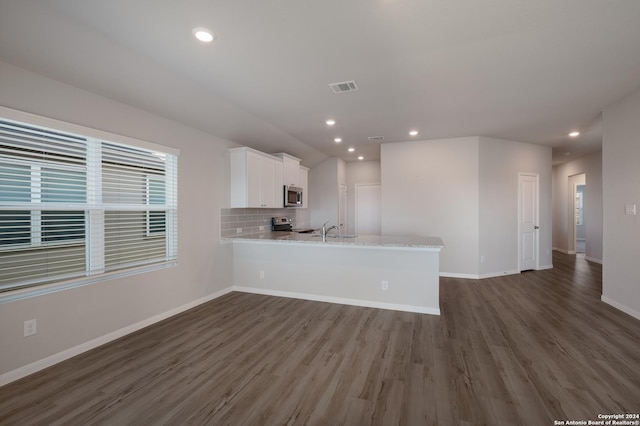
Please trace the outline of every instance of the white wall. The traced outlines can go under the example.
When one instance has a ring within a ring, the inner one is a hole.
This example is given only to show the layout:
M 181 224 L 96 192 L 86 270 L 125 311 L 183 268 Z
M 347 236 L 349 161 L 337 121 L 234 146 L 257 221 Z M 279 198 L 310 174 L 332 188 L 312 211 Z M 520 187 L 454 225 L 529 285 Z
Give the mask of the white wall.
M 317 228 L 321 227 L 324 222 L 330 221 L 330 225 L 337 225 L 339 221 L 339 194 L 338 189 L 340 184 L 346 184 L 346 166 L 343 160 L 336 158 L 329 158 L 309 170 L 309 206 L 311 226 Z
M 388 144 L 383 144 L 381 149 L 382 213 L 382 234 L 413 234 L 442 237 L 445 247 L 441 254 L 441 274 L 446 275 L 479 278 L 518 272 L 518 224 L 517 220 L 518 186 L 518 174 L 522 172 L 539 174 L 540 228 L 539 260 L 541 269 L 551 266 L 551 148 L 531 144 L 480 137 L 468 137 Z
M 441 253 L 440 264 L 441 273 L 474 276 L 478 275 L 479 227 L 479 164 L 478 159 L 479 137 L 468 137 L 412 142 L 381 144 L 382 218 L 382 234 L 433 236 L 441 237 L 445 245 Z
M 11 372 L 117 331 L 162 314 L 205 299 L 232 285 L 231 248 L 220 245 L 219 212 L 225 205 L 228 184 L 225 171 L 225 152 L 234 144 L 177 123 L 18 68 L 0 61 L 0 105 L 76 124 L 178 148 L 182 151 L 179 160 L 179 258 L 177 267 L 104 282 L 13 302 L 0 304 L 0 374 Z M 33 318 L 38 320 L 38 334 L 23 338 L 23 321 Z
M 539 175 L 539 242 L 538 261 L 541 269 L 552 267 L 551 244 L 552 227 L 551 206 L 551 173 L 552 155 L 551 148 L 532 144 L 482 137 L 480 141 L 479 158 L 480 181 L 479 190 L 479 235 L 480 245 L 479 254 L 482 259 L 479 266 L 479 273 L 481 277 L 518 272 L 518 173 L 532 173 Z
M 598 152 L 585 157 L 553 167 L 553 240 L 552 244 L 554 249 L 566 253 L 570 251 L 570 242 L 573 234 L 572 207 L 569 201 L 571 197 L 572 188 L 570 177 L 585 173 L 586 186 L 585 193 L 585 209 L 584 214 L 586 242 L 586 255 L 587 259 L 601 263 L 603 258 L 603 197 L 602 152 Z
M 640 240 L 640 215 L 625 215 L 625 204 L 635 204 L 640 208 L 640 89 L 625 98 L 604 109 L 603 116 L 603 147 L 602 156 L 603 190 L 603 287 L 602 300 L 615 306 L 640 319 L 640 280 L 638 271 L 638 247 Z
M 379 161 L 360 161 L 346 163 L 346 180 L 348 195 L 348 221 L 347 234 L 356 234 L 355 223 L 355 184 L 365 184 L 380 183 L 380 178 L 381 170 Z
M 234 289 L 256 293 L 373 307 L 439 315 L 438 249 L 429 249 L 358 246 L 328 242 L 320 244 L 306 243 L 289 243 L 249 242 L 235 241 L 233 245 Z M 387 281 L 388 289 L 382 290 L 381 281 Z

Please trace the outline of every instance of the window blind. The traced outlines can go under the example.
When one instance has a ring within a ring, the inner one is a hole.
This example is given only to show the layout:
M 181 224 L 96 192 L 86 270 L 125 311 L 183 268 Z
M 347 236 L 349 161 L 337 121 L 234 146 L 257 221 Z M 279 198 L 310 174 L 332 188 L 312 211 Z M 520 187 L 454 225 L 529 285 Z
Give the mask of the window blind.
M 177 259 L 177 155 L 0 118 L 0 292 L 139 267 L 172 262 Z

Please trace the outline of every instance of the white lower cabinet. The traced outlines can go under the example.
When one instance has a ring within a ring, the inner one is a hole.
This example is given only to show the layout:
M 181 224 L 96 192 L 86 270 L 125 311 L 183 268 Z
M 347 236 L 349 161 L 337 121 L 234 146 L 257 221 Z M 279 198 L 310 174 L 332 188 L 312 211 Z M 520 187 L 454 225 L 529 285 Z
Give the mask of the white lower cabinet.
M 255 207 L 278 208 L 283 206 L 283 191 L 281 183 L 282 179 L 282 164 L 274 157 L 246 147 L 234 148 L 229 150 L 230 158 L 230 208 L 248 208 Z

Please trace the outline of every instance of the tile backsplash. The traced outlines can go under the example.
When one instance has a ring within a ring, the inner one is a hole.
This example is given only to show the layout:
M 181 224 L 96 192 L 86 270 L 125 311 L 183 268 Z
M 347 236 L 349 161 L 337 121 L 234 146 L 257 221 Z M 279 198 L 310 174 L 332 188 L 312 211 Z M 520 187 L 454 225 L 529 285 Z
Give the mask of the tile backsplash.
M 294 208 L 224 208 L 220 210 L 220 227 L 221 237 L 226 237 L 251 234 L 271 232 L 271 218 L 277 216 L 287 216 L 292 218 L 294 228 L 308 227 L 310 223 L 310 213 L 308 209 Z

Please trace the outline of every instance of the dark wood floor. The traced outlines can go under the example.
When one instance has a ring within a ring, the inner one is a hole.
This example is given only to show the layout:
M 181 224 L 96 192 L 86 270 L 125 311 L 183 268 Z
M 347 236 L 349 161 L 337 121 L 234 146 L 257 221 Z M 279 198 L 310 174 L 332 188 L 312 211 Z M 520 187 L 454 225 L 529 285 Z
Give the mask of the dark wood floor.
M 119 425 L 277 425 L 282 424 L 377 425 L 552 425 L 554 420 L 597 420 L 598 414 L 640 413 L 640 322 L 600 302 L 601 266 L 572 256 L 554 254 L 554 269 L 479 281 L 451 279 L 441 279 L 441 317 L 238 293 L 230 294 L 9 385 L 0 389 L 0 424 Z

